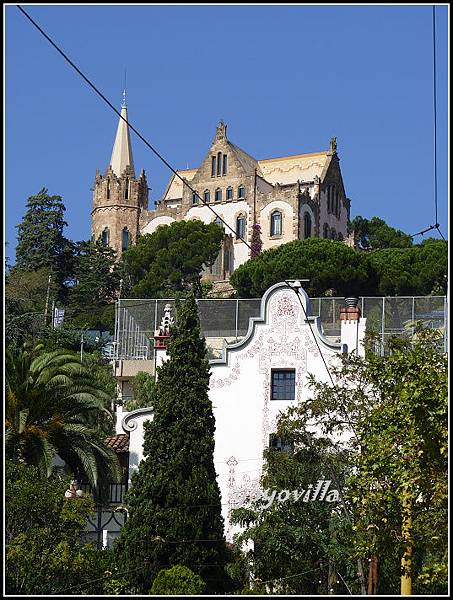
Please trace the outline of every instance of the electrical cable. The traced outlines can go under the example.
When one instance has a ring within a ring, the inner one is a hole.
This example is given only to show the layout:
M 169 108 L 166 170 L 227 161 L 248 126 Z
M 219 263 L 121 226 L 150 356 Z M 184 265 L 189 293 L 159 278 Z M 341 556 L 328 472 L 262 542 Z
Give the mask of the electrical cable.
M 434 124 L 434 197 L 435 219 L 435 223 L 426 229 L 410 236 L 412 238 L 425 233 L 431 230 L 436 229 L 444 241 L 446 240 L 440 229 L 440 224 L 438 221 L 438 192 L 437 169 L 437 79 L 436 56 L 436 28 L 435 5 L 432 5 L 432 26 L 433 36 L 432 40 L 433 52 L 433 102 Z
M 239 239 L 251 250 L 251 245 L 243 238 L 213 209 L 211 205 L 202 198 L 190 185 L 147 140 L 146 140 L 134 126 L 129 123 L 106 97 L 84 74 L 74 63 L 43 30 L 20 5 L 16 5 L 17 7 L 37 29 L 62 56 L 104 101 L 127 125 L 145 144 L 172 172 L 176 176 L 182 181 L 183 185 L 186 185 L 197 198 L 214 213 L 219 220 Z

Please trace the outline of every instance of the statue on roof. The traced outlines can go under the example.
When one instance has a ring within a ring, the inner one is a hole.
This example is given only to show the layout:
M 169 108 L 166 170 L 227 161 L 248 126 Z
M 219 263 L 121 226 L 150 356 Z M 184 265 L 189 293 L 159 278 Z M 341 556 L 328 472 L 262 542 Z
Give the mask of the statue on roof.
M 226 139 L 226 129 L 227 127 L 223 121 L 222 119 L 216 129 L 216 140 L 222 140 Z
M 330 141 L 330 151 L 332 154 L 336 153 L 337 149 L 337 139 L 336 137 L 332 137 Z

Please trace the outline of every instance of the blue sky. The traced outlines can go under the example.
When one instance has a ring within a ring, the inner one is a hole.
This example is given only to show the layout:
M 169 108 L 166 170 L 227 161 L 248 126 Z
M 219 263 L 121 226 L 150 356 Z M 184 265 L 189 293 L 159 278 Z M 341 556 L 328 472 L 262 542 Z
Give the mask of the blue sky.
M 177 168 L 197 167 L 207 152 L 220 119 L 228 123 L 228 138 L 258 159 L 325 150 L 331 137 L 336 135 L 346 191 L 351 200 L 351 216 L 381 217 L 393 226 L 412 234 L 434 223 L 432 5 L 316 5 L 312 6 L 230 5 L 186 6 L 126 5 L 23 5 L 25 9 L 111 101 L 120 108 L 124 73 L 126 67 L 129 121 Z M 5 113 L 6 178 L 5 199 L 7 254 L 13 262 L 17 225 L 24 215 L 27 198 L 46 186 L 51 194 L 61 195 L 66 206 L 66 236 L 74 240 L 90 238 L 91 191 L 97 167 L 103 172 L 109 163 L 118 117 L 112 112 L 14 6 L 6 6 Z M 439 221 L 446 237 L 448 184 L 447 5 L 437 5 L 438 195 Z M 169 171 L 132 132 L 135 171 L 145 169 L 151 189 L 150 205 L 161 196 L 170 176 Z

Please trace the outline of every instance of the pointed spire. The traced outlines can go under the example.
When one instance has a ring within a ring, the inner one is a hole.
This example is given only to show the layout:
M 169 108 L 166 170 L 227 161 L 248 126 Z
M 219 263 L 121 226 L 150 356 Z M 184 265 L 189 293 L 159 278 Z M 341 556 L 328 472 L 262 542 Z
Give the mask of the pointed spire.
M 128 124 L 123 119 L 127 120 L 126 92 L 124 89 L 121 110 L 121 116 L 124 118 L 120 118 L 113 148 L 110 164 L 115 174 L 119 177 L 121 176 L 127 166 L 130 166 L 135 176 L 130 137 Z

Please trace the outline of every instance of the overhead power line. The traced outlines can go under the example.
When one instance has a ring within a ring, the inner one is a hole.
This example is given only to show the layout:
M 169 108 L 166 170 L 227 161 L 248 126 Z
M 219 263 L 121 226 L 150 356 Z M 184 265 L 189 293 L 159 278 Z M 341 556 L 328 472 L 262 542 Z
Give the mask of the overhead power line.
M 150 143 L 146 140 L 136 128 L 128 122 L 107 98 L 75 64 L 43 30 L 21 6 L 17 5 L 17 7 L 27 18 L 34 26 L 48 41 L 63 57 L 73 68 L 104 101 L 130 128 L 145 144 L 172 172 L 176 176 L 182 181 L 183 185 L 186 185 L 197 198 L 214 213 L 219 220 L 240 240 L 251 250 L 251 245 L 243 238 L 213 209 L 211 205 L 202 198 L 191 186 Z
M 444 241 L 445 238 L 440 229 L 440 224 L 438 220 L 438 192 L 437 169 L 437 78 L 436 55 L 436 27 L 435 4 L 432 7 L 432 30 L 433 34 L 432 38 L 433 58 L 433 102 L 434 124 L 434 203 L 435 223 L 427 228 L 410 236 L 412 238 L 416 237 L 434 229 L 436 229 Z

